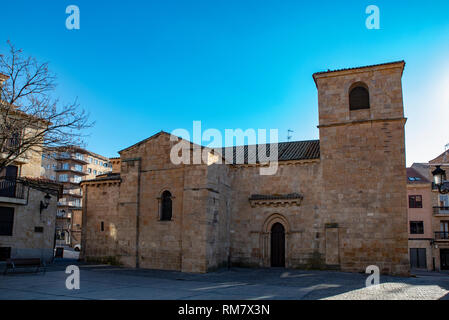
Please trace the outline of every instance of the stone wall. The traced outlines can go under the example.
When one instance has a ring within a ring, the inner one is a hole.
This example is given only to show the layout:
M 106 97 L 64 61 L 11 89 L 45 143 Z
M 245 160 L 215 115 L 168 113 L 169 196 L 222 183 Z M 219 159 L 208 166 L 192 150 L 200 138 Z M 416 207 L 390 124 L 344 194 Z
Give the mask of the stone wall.
M 126 249 L 131 245 L 130 240 L 135 232 L 135 228 L 127 228 L 130 217 L 127 215 L 123 216 L 119 216 L 119 181 L 106 181 L 108 182 L 93 184 L 87 184 L 83 186 L 84 202 L 83 200 L 82 229 L 81 244 L 82 250 L 81 256 L 87 260 L 108 257 L 115 257 L 119 259 L 123 256 L 128 256 L 134 254 Z M 103 231 L 100 229 L 103 221 Z
M 298 268 L 303 267 L 320 267 L 324 262 L 315 257 L 323 253 L 323 239 L 318 233 L 323 230 L 317 224 L 318 212 L 320 197 L 320 181 L 315 178 L 320 175 L 320 168 L 319 161 L 309 162 L 285 164 L 280 163 L 277 173 L 271 176 L 260 176 L 258 166 L 239 166 L 232 169 L 232 198 L 231 237 L 232 245 L 231 249 L 232 265 L 259 267 L 270 267 L 270 236 L 271 228 L 274 223 L 279 222 L 284 226 L 286 234 L 286 267 Z M 303 195 L 303 199 L 299 206 L 295 204 L 271 204 L 251 206 L 249 199 L 252 194 L 264 194 L 269 195 L 299 193 Z
M 315 75 L 315 80 L 318 88 L 320 125 L 320 143 L 323 186 L 320 215 L 322 223 L 338 223 L 340 265 L 342 270 L 351 271 L 364 271 L 368 265 L 377 265 L 383 273 L 407 274 L 409 270 L 407 220 L 407 206 L 404 131 L 405 120 L 403 115 L 402 88 L 401 79 L 404 63 L 397 63 L 388 65 Z M 349 89 L 355 82 L 363 82 L 369 88 L 371 109 L 367 110 L 349 111 Z
M 226 210 L 220 211 L 225 205 L 225 197 L 216 193 L 226 194 L 227 179 L 225 166 L 189 165 L 173 165 L 170 160 L 170 152 L 175 142 L 171 141 L 168 135 L 161 135 L 146 143 L 138 145 L 121 153 L 120 181 L 87 182 L 83 184 L 85 189 L 84 220 L 83 237 L 86 243 L 83 258 L 100 260 L 112 257 L 126 266 L 194 272 L 205 272 L 209 269 L 222 265 L 227 258 L 227 250 L 222 248 L 222 240 L 230 236 L 221 226 L 227 226 Z M 161 194 L 167 190 L 172 194 L 172 219 L 168 221 L 160 221 L 160 208 Z M 115 237 L 111 237 L 109 230 L 102 234 L 97 231 L 102 220 L 108 228 L 113 225 Z M 216 201 L 217 205 L 211 205 Z
M 40 213 L 40 204 L 44 197 L 48 193 L 32 188 L 26 187 L 26 199 L 22 201 L 17 199 L 0 199 L 0 207 L 10 207 L 14 208 L 14 219 L 12 236 L 0 236 L 0 247 L 11 247 L 11 258 L 39 258 L 48 263 L 52 261 L 53 253 L 57 199 L 57 195 L 52 195 L 49 206 Z M 35 227 L 42 227 L 42 232 L 36 232 Z
M 207 244 L 206 249 L 207 270 L 213 270 L 220 267 L 228 266 L 231 241 L 231 210 L 232 206 L 231 191 L 231 182 L 229 174 L 230 169 L 227 165 L 221 164 L 213 164 L 208 167 L 207 178 L 207 185 L 206 187 L 208 191 L 206 197 L 206 237 Z
M 332 268 L 347 271 L 364 272 L 369 265 L 378 265 L 382 272 L 405 275 L 409 273 L 404 126 L 401 79 L 404 63 L 394 63 L 381 66 L 315 74 L 319 100 L 321 158 L 311 160 L 281 161 L 276 175 L 262 176 L 257 165 L 203 164 L 175 164 L 170 161 L 170 153 L 175 143 L 167 133 L 160 133 L 122 151 L 113 172 L 121 172 L 119 176 L 84 183 L 83 257 L 101 259 L 112 256 L 126 266 L 194 272 L 206 272 L 228 264 L 259 267 L 270 267 L 270 236 L 272 225 L 281 223 L 285 231 L 285 266 L 292 268 Z M 349 111 L 348 90 L 356 82 L 364 82 L 369 89 L 371 108 L 367 110 Z M 165 189 L 172 193 L 172 221 L 160 221 L 160 199 Z M 271 195 L 285 200 L 258 202 L 250 201 L 251 195 Z M 281 196 L 292 194 L 298 195 L 293 201 Z M 105 222 L 105 232 L 98 232 L 101 221 Z M 189 150 L 196 146 L 187 142 Z

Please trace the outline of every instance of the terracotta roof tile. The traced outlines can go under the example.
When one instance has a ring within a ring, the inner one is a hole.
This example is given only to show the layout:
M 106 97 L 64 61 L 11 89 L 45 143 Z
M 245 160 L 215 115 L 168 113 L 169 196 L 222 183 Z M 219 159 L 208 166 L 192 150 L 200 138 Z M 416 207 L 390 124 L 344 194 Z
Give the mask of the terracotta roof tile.
M 415 169 L 413 168 L 407 168 L 407 183 L 410 184 L 428 184 L 432 182 L 429 180 Z
M 278 161 L 303 160 L 311 160 L 320 158 L 320 140 L 312 140 L 308 141 L 282 142 L 278 144 Z M 255 148 L 255 152 L 249 152 L 251 147 L 256 147 L 256 145 L 246 146 L 228 147 L 222 149 L 222 155 L 228 162 L 232 162 L 232 164 L 245 164 L 260 163 L 259 150 L 261 145 L 257 145 L 259 148 Z M 266 156 L 262 158 L 269 158 L 270 154 L 270 150 L 277 144 L 265 144 Z M 226 153 L 232 150 L 233 152 L 233 159 L 228 159 Z
M 326 71 L 317 72 L 312 76 L 323 74 L 335 72 L 347 71 L 359 69 L 364 69 L 374 67 L 390 65 L 401 63 L 404 63 L 405 65 L 405 61 L 403 60 L 399 61 L 391 62 L 386 63 L 376 64 L 358 67 L 346 68 L 331 70 L 330 69 Z

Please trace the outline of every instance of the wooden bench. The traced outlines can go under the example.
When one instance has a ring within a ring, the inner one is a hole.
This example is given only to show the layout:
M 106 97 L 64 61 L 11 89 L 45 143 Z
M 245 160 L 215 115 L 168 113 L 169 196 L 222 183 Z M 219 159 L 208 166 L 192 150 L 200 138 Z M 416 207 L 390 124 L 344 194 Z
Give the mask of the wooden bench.
M 40 258 L 29 258 L 27 259 L 8 259 L 6 262 L 6 267 L 4 273 L 6 275 L 9 269 L 16 271 L 19 269 L 28 268 L 36 268 L 34 272 L 38 272 L 43 268 L 45 273 L 45 263 L 42 262 Z

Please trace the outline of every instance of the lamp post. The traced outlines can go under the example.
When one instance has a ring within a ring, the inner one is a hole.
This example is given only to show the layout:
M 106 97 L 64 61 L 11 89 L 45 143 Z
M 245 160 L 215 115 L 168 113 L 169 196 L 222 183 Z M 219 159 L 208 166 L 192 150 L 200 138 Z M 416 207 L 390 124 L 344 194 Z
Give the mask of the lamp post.
M 432 174 L 434 178 L 434 183 L 437 187 L 440 194 L 448 194 L 449 192 L 449 183 L 446 179 L 446 174 L 445 170 L 441 169 L 441 167 L 439 164 L 433 172 L 432 170 Z

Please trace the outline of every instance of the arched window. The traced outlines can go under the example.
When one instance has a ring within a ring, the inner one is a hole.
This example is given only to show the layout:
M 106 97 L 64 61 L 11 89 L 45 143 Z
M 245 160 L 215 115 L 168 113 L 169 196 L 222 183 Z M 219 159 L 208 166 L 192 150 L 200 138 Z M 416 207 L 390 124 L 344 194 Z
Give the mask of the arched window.
M 350 110 L 354 110 L 369 109 L 370 107 L 370 100 L 368 87 L 363 83 L 359 82 L 352 85 L 350 90 L 349 93 L 349 100 Z
M 172 218 L 172 196 L 170 192 L 165 190 L 162 194 L 161 201 L 161 213 L 160 220 L 166 221 L 170 221 Z

